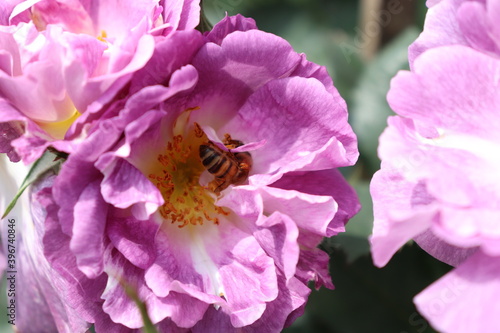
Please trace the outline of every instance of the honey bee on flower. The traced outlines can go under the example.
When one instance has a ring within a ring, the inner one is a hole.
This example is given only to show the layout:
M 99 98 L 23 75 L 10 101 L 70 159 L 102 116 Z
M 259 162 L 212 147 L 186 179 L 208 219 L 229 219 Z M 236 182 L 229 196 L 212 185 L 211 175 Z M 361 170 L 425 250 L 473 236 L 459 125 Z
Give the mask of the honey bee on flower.
M 203 165 L 215 178 L 208 186 L 217 194 L 219 194 L 230 185 L 238 185 L 243 183 L 247 180 L 252 164 L 252 158 L 250 152 L 238 152 L 232 153 L 230 149 L 233 149 L 244 145 L 240 140 L 232 140 L 229 134 L 226 134 L 223 143 L 229 150 L 225 152 L 211 141 L 199 146 L 199 154 Z

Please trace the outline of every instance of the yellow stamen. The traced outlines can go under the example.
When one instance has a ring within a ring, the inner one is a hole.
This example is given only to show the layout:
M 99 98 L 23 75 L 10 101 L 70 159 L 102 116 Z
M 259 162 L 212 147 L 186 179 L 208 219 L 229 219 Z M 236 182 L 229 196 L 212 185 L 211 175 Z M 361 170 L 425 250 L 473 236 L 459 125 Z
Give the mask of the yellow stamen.
M 176 121 L 173 132 L 174 136 L 166 145 L 165 151 L 157 157 L 158 166 L 149 175 L 150 179 L 162 193 L 165 203 L 159 210 L 163 218 L 177 224 L 179 228 L 189 225 L 202 225 L 206 221 L 212 221 L 215 225 L 219 224 L 219 217 L 230 214 L 222 208 L 215 205 L 216 197 L 213 192 L 199 183 L 200 176 L 205 170 L 199 156 L 199 146 L 209 141 L 206 135 L 199 127 L 188 124 L 190 112 L 184 112 Z

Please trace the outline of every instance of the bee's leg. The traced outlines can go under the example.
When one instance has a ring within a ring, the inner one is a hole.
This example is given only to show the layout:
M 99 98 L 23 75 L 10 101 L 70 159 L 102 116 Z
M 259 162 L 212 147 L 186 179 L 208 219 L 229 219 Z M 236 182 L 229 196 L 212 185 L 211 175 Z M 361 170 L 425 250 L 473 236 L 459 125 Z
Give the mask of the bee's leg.
M 217 178 L 216 178 L 208 184 L 209 189 L 215 193 L 216 195 L 220 195 L 220 192 L 226 188 L 228 187 L 225 180 Z
M 225 135 L 224 133 L 224 138 L 223 142 L 226 146 L 226 144 L 231 144 L 233 140 L 232 139 L 230 135 L 231 134 L 226 133 Z
M 237 140 L 233 140 L 230 135 L 231 134 L 225 133 L 223 143 L 229 150 L 234 149 L 242 145 L 243 144 L 241 141 Z
M 249 171 L 250 169 L 250 165 L 244 162 L 240 162 L 242 163 L 239 163 L 239 169 L 245 171 Z

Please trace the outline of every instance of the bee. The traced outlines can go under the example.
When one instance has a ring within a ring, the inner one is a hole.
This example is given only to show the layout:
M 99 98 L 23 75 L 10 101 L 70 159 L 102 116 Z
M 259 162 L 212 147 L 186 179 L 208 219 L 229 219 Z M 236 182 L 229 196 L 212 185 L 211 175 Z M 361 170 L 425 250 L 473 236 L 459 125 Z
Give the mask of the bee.
M 231 150 L 243 145 L 243 142 L 231 139 L 230 135 L 226 134 L 223 143 L 230 151 L 225 151 L 220 148 L 211 141 L 209 141 L 205 144 L 200 145 L 199 150 L 199 155 L 203 166 L 207 169 L 210 174 L 214 175 L 215 179 L 209 183 L 209 188 L 213 190 L 217 195 L 230 185 L 238 185 L 244 183 L 248 178 L 249 172 L 252 166 L 252 158 L 250 153 L 246 152 L 241 152 L 233 153 Z

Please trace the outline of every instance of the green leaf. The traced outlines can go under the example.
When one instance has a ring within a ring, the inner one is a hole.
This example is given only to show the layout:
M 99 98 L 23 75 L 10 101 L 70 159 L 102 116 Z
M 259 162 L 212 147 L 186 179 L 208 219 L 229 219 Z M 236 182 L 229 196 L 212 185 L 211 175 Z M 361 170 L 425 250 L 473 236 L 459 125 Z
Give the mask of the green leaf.
M 391 80 L 399 70 L 408 69 L 407 48 L 417 38 L 419 31 L 414 27 L 410 27 L 403 32 L 394 40 L 384 48 L 372 62 L 366 67 L 364 72 L 360 77 L 358 85 L 353 92 L 353 102 L 350 109 L 351 123 L 354 130 L 358 137 L 361 155 L 361 159 L 367 160 L 369 166 L 372 171 L 376 171 L 379 167 L 380 162 L 377 155 L 378 139 L 380 135 L 387 125 L 387 117 L 394 114 L 390 108 L 386 100 L 386 96 L 389 89 Z
M 65 159 L 58 155 L 49 151 L 46 151 L 41 158 L 34 162 L 31 168 L 16 194 L 11 202 L 7 207 L 2 217 L 2 219 L 6 217 L 14 207 L 17 202 L 19 198 L 29 185 L 30 185 L 42 176 L 47 172 L 51 170 L 57 170 L 64 161 Z
M 200 22 L 196 29 L 203 33 L 204 32 L 212 30 L 213 26 L 213 25 L 207 15 L 205 8 L 205 1 L 201 1 L 200 5 L 201 9 L 200 18 Z

